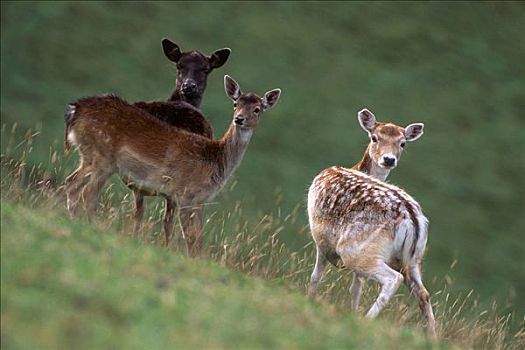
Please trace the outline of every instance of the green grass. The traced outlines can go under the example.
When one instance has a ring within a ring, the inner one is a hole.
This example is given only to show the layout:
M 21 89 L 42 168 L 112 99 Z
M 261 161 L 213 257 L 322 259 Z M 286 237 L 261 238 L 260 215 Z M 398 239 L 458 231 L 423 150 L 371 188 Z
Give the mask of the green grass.
M 196 260 L 143 244 L 124 235 L 83 222 L 73 222 L 60 213 L 42 210 L 4 201 L 1 209 L 2 231 L 2 314 L 2 349 L 92 349 L 233 348 L 277 348 L 300 349 L 341 348 L 353 349 L 376 348 L 432 348 L 419 331 L 406 327 L 392 327 L 385 321 L 365 321 L 333 306 L 311 303 L 303 294 L 278 284 L 247 276 L 210 261 Z
M 382 120 L 389 119 L 401 125 L 419 121 L 425 123 L 425 135 L 414 144 L 410 144 L 390 179 L 418 199 L 430 221 L 428 251 L 424 265 L 427 284 L 432 294 L 468 295 L 472 289 L 477 305 L 463 324 L 485 310 L 492 310 L 494 300 L 501 318 L 511 313 L 514 330 L 520 329 L 525 307 L 525 246 L 522 242 L 525 229 L 524 203 L 525 95 L 525 43 L 523 32 L 525 5 L 519 2 L 407 2 L 401 3 L 379 2 L 63 2 L 1 2 L 1 154 L 47 170 L 60 182 L 76 164 L 78 156 L 64 157 L 61 150 L 63 131 L 63 113 L 66 103 L 83 96 L 112 92 L 132 101 L 167 98 L 174 84 L 175 70 L 162 54 L 160 38 L 168 36 L 185 50 L 195 48 L 207 53 L 221 47 L 230 47 L 233 53 L 225 66 L 211 75 L 202 107 L 219 136 L 226 128 L 231 116 L 231 106 L 222 88 L 222 74 L 232 75 L 244 89 L 260 93 L 279 86 L 284 91 L 278 105 L 266 113 L 235 176 L 235 189 L 224 192 L 208 210 L 207 236 L 214 259 L 222 259 L 221 243 L 226 240 L 239 252 L 228 263 L 231 268 L 272 280 L 288 273 L 295 288 L 303 287 L 313 262 L 311 240 L 306 229 L 305 193 L 313 177 L 322 169 L 333 164 L 352 166 L 360 157 L 368 139 L 355 120 L 357 111 L 366 106 Z M 259 261 L 241 264 L 255 244 L 235 245 L 236 235 L 258 233 L 263 243 L 273 234 L 277 229 L 280 247 L 297 257 L 295 268 L 276 269 L 281 257 L 267 256 L 271 269 Z M 126 202 L 126 207 L 106 206 L 104 214 L 113 217 L 129 215 L 129 193 L 115 180 L 114 203 Z M 142 241 L 157 241 L 158 201 L 149 201 L 152 228 L 141 237 Z M 344 304 L 346 284 L 333 288 L 328 300 Z M 464 346 L 471 346 L 470 338 L 459 326 L 445 331 L 449 339 L 469 338 Z M 21 138 L 26 134 L 39 133 L 31 139 L 31 152 Z M 268 230 L 253 230 L 262 221 Z M 230 213 L 237 213 L 236 220 L 229 220 Z M 293 219 L 283 219 L 294 210 Z
M 392 346 L 396 348 L 429 347 L 422 334 L 425 325 L 416 302 L 402 287 L 375 321 L 367 321 L 351 313 L 349 293 L 350 273 L 331 268 L 321 286 L 315 303 L 305 300 L 305 288 L 313 267 L 314 255 L 310 243 L 296 250 L 288 247 L 285 229 L 296 222 L 300 214 L 298 209 L 286 214 L 281 211 L 265 215 L 255 222 L 244 214 L 241 203 L 237 203 L 230 212 L 210 211 L 206 224 L 207 237 L 201 259 L 192 260 L 186 257 L 184 242 L 179 229 L 167 250 L 160 233 L 162 217 L 159 207 L 149 212 L 142 229 L 133 234 L 130 228 L 129 197 L 114 196 L 115 184 L 102 195 L 99 219 L 94 223 L 66 218 L 62 188 L 52 182 L 45 168 L 28 167 L 24 159 L 14 160 L 3 156 L 1 165 L 2 299 L 2 344 L 9 348 L 69 348 L 68 341 L 74 342 L 74 348 L 115 348 L 129 341 L 129 347 L 148 348 L 166 348 L 167 341 L 183 348 L 229 348 L 233 347 L 292 348 L 379 348 Z M 525 344 L 525 322 L 517 312 L 509 313 L 495 302 L 488 308 L 481 302 L 475 290 L 458 291 L 452 278 L 454 263 L 443 278 L 425 274 L 425 283 L 440 287 L 430 289 L 441 347 L 511 350 L 522 349 Z M 372 304 L 378 293 L 378 285 L 369 282 L 364 289 L 361 313 Z M 226 189 L 222 199 L 226 200 L 233 189 Z M 53 161 L 61 164 L 60 156 Z

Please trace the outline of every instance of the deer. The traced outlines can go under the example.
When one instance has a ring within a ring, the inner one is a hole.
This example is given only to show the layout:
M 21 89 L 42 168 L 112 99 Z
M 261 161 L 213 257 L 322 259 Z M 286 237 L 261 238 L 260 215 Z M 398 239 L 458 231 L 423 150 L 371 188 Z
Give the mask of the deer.
M 137 188 L 165 197 L 171 207 L 177 208 L 187 251 L 192 256 L 197 256 L 202 248 L 203 238 L 203 207 L 216 196 L 241 162 L 262 114 L 277 103 L 281 93 L 281 89 L 270 90 L 261 97 L 253 92 L 243 93 L 235 80 L 227 75 L 223 78 L 226 95 L 233 101 L 233 119 L 225 134 L 218 140 L 212 139 L 174 127 L 152 116 L 143 110 L 115 96 L 90 97 L 77 100 L 69 105 L 66 117 L 66 131 L 69 142 L 77 148 L 80 154 L 80 165 L 66 180 L 65 188 L 68 210 L 73 217 L 81 203 L 89 218 L 96 214 L 99 194 L 105 182 L 115 172 L 131 180 Z M 170 229 L 173 222 L 169 221 Z
M 228 59 L 231 52 L 229 48 L 218 49 L 209 57 L 196 50 L 182 52 L 178 45 L 164 37 L 162 44 L 164 54 L 168 59 L 176 64 L 177 70 L 175 89 L 167 101 L 137 102 L 133 104 L 171 125 L 213 139 L 213 129 L 206 118 L 199 109 L 206 89 L 208 76 L 212 70 L 223 66 Z M 133 182 L 126 178 L 122 179 L 133 192 L 134 204 L 134 231 L 138 231 L 143 217 L 145 196 L 154 196 L 154 193 L 139 189 L 134 186 Z M 171 224 L 175 208 L 166 200 L 164 219 L 164 227 L 165 235 L 169 237 Z M 169 238 L 164 242 L 168 246 Z
M 359 125 L 369 134 L 370 141 L 361 160 L 350 169 L 337 166 L 333 166 L 324 170 L 314 178 L 308 192 L 308 213 L 310 229 L 316 248 L 316 260 L 308 289 L 309 298 L 313 298 L 322 279 L 328 262 L 339 268 L 346 268 L 353 271 L 353 279 L 350 289 L 352 310 L 358 311 L 363 284 L 366 278 L 375 280 L 381 284 L 380 294 L 365 316 L 375 318 L 392 297 L 403 281 L 409 289 L 419 300 L 419 306 L 427 322 L 427 329 L 430 336 L 436 339 L 435 322 L 429 294 L 422 282 L 421 271 L 422 259 L 425 251 L 428 233 L 428 220 L 424 215 L 418 202 L 400 188 L 384 182 L 390 171 L 396 167 L 401 153 L 407 141 L 414 141 L 422 136 L 424 124 L 420 123 L 411 124 L 404 128 L 391 123 L 379 123 L 370 110 L 364 109 L 358 112 Z
M 164 54 L 171 62 L 176 63 L 177 73 L 174 90 L 167 101 L 144 101 L 132 103 L 133 105 L 144 110 L 153 116 L 172 126 L 209 138 L 213 138 L 213 128 L 199 108 L 207 85 L 207 79 L 212 70 L 223 66 L 228 59 L 231 52 L 229 48 L 218 49 L 208 56 L 196 50 L 182 52 L 179 46 L 167 38 L 162 38 L 162 46 Z M 133 191 L 134 207 L 133 205 L 134 232 L 138 231 L 144 214 L 144 200 L 146 196 L 153 196 L 157 194 L 136 187 L 132 181 L 124 176 L 121 180 Z M 165 236 L 169 237 L 175 209 L 166 199 L 164 218 L 164 226 Z M 66 133 L 65 138 L 65 150 L 69 151 L 70 147 Z M 168 246 L 169 238 L 164 242 Z
M 360 161 L 359 161 L 351 168 L 359 171 L 385 182 L 390 173 L 397 165 L 401 155 L 406 146 L 406 142 L 412 142 L 418 140 L 424 133 L 424 123 L 414 123 L 410 124 L 404 128 L 390 122 L 378 122 L 374 114 L 369 110 L 365 108 L 358 112 L 358 121 L 360 126 L 368 135 L 370 141 Z M 364 278 L 354 273 L 350 289 L 352 298 L 352 310 L 357 311 L 359 307 L 359 303 L 363 287 L 365 282 Z
M 230 48 L 225 48 L 219 49 L 209 56 L 205 55 L 198 51 L 194 50 L 186 52 L 182 52 L 179 46 L 167 38 L 162 38 L 162 44 L 164 55 L 171 61 L 176 64 L 177 70 L 177 74 L 175 84 L 175 88 L 170 97 L 167 101 L 134 102 L 134 105 L 146 111 L 156 117 L 174 126 L 211 138 L 213 137 L 213 129 L 203 114 L 199 110 L 205 90 L 206 90 L 208 77 L 212 70 L 220 67 L 224 65 L 228 59 L 231 52 Z

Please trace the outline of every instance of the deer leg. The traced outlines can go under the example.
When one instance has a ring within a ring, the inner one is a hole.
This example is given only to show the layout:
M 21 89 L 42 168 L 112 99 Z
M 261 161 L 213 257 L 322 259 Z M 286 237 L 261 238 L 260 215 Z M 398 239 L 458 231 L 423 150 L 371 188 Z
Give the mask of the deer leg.
M 134 188 L 133 190 L 134 202 L 134 213 L 133 211 L 134 223 L 133 232 L 136 233 L 139 231 L 144 212 L 144 196 L 140 191 L 140 190 Z
M 89 167 L 81 165 L 81 166 L 66 178 L 65 182 L 66 204 L 67 209 L 71 217 L 77 216 L 77 208 L 81 198 L 81 194 L 84 187 L 89 182 L 90 176 Z
M 326 267 L 328 261 L 325 256 L 321 251 L 319 247 L 317 247 L 316 260 L 315 266 L 313 271 L 311 275 L 310 283 L 308 289 L 308 294 L 309 298 L 313 299 L 317 291 L 319 283 L 322 281 Z
M 176 202 L 169 198 L 166 198 L 166 204 L 164 220 L 164 225 L 165 243 L 166 247 L 168 247 L 170 238 L 172 234 L 173 230 L 173 222 L 176 206 Z
M 424 287 L 421 276 L 420 268 L 417 264 L 409 268 L 406 274 L 405 282 L 411 293 L 419 299 L 419 306 L 423 315 L 426 319 L 427 323 L 427 332 L 430 338 L 437 339 L 435 327 L 435 320 L 432 308 L 430 301 L 430 295 L 426 288 Z
M 184 208 L 180 210 L 180 215 L 184 237 L 185 237 L 187 248 L 189 255 L 196 258 L 202 247 L 203 235 L 203 230 L 201 220 L 202 212 L 203 208 Z
M 351 301 L 351 306 L 353 311 L 357 312 L 359 309 L 360 300 L 362 292 L 362 288 L 365 282 L 365 278 L 364 277 L 359 275 L 355 272 L 353 272 L 353 276 L 352 283 L 350 287 Z
M 76 207 L 78 203 L 78 190 L 74 191 L 79 187 L 78 180 L 79 182 L 79 175 L 82 169 L 83 168 L 79 167 L 65 179 L 65 184 L 64 188 L 66 195 L 66 207 L 71 217 L 76 216 Z
M 90 176 L 89 182 L 87 184 L 84 188 L 83 193 L 83 197 L 85 204 L 86 210 L 89 220 L 93 219 L 96 214 L 98 203 L 99 195 L 102 188 L 106 181 L 112 173 L 111 167 L 103 165 L 104 166 L 99 166 L 97 170 L 93 170 Z
M 368 273 L 369 277 L 377 281 L 381 284 L 381 290 L 378 297 L 366 315 L 369 318 L 375 318 L 392 297 L 399 287 L 403 280 L 403 275 L 389 267 L 384 261 L 380 261 L 372 271 Z

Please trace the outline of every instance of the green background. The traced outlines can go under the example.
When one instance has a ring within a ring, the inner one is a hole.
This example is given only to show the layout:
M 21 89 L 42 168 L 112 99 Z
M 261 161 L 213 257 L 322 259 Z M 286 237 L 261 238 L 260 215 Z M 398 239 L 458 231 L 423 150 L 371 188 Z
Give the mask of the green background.
M 350 166 L 359 160 L 368 141 L 356 120 L 357 111 L 366 106 L 382 121 L 389 120 L 402 126 L 414 122 L 425 122 L 425 136 L 410 145 L 389 180 L 418 198 L 431 222 L 425 269 L 427 276 L 441 276 L 448 272 L 456 290 L 475 290 L 487 302 L 494 296 L 511 311 L 525 309 L 525 223 L 524 214 L 525 132 L 525 5 L 511 2 L 456 3 L 224 2 L 193 2 L 183 3 L 151 2 L 109 3 L 75 2 L 27 3 L 1 2 L 1 120 L 9 129 L 15 121 L 21 134 L 28 128 L 41 131 L 29 160 L 33 163 L 46 162 L 53 143 L 61 149 L 65 104 L 83 96 L 112 92 L 132 101 L 168 98 L 174 86 L 175 68 L 162 54 L 160 39 L 168 36 L 184 50 L 196 49 L 208 54 L 223 46 L 233 49 L 228 64 L 211 74 L 202 109 L 220 136 L 231 119 L 231 103 L 223 92 L 222 75 L 229 74 L 239 82 L 243 90 L 261 93 L 278 86 L 283 92 L 277 107 L 265 113 L 243 162 L 235 174 L 236 187 L 209 210 L 227 210 L 240 199 L 245 216 L 255 218 L 267 213 L 288 212 L 299 205 L 301 221 L 286 228 L 283 235 L 290 246 L 298 248 L 311 241 L 305 226 L 305 194 L 314 175 L 333 164 Z M 449 267 L 457 259 L 456 267 L 450 272 Z M 5 137 L 2 141 L 2 154 L 6 147 Z

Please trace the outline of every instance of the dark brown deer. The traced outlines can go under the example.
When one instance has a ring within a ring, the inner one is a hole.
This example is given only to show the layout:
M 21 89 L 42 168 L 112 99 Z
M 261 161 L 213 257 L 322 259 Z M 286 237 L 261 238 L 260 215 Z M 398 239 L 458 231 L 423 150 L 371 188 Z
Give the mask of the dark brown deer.
M 213 130 L 209 123 L 199 110 L 200 105 L 207 85 L 207 78 L 213 69 L 221 67 L 226 63 L 231 51 L 227 48 L 216 50 L 212 55 L 208 56 L 194 50 L 183 53 L 177 45 L 165 37 L 162 41 L 163 50 L 165 55 L 168 59 L 176 64 L 177 70 L 177 75 L 175 85 L 175 89 L 170 98 L 166 101 L 136 102 L 134 105 L 147 111 L 154 116 L 176 127 L 211 138 L 213 137 Z
M 188 250 L 194 256 L 200 251 L 203 239 L 203 206 L 214 198 L 242 160 L 252 135 L 258 125 L 261 113 L 276 104 L 280 95 L 280 89 L 268 91 L 262 98 L 253 93 L 242 93 L 237 83 L 225 75 L 225 92 L 234 102 L 233 121 L 221 140 L 214 140 L 173 127 L 153 117 L 145 111 L 114 96 L 92 97 L 81 99 L 69 105 L 69 112 L 66 116 L 66 132 L 69 142 L 77 147 L 81 157 L 80 166 L 66 180 L 66 189 L 68 209 L 73 216 L 81 202 L 91 218 L 96 212 L 100 190 L 111 175 L 117 173 L 133 181 L 137 188 L 165 197 L 171 209 L 179 208 L 179 216 Z M 169 226 L 166 232 L 166 241 L 172 227 L 174 211 L 167 211 Z
M 227 48 L 216 50 L 211 56 L 207 56 L 195 50 L 184 52 L 180 50 L 179 46 L 165 37 L 162 41 L 162 45 L 165 56 L 177 65 L 177 74 L 174 91 L 168 101 L 136 102 L 134 105 L 145 110 L 152 115 L 166 122 L 171 125 L 213 139 L 213 129 L 199 109 L 207 84 L 207 79 L 212 70 L 225 64 L 230 54 L 231 50 Z M 154 193 L 139 189 L 134 186 L 132 181 L 122 178 L 133 192 L 134 196 L 134 230 L 137 231 L 140 226 L 144 211 L 144 196 L 155 196 Z M 167 200 L 166 202 L 164 220 L 164 228 L 166 236 L 172 233 L 167 230 L 172 226 L 169 218 L 174 209 Z

